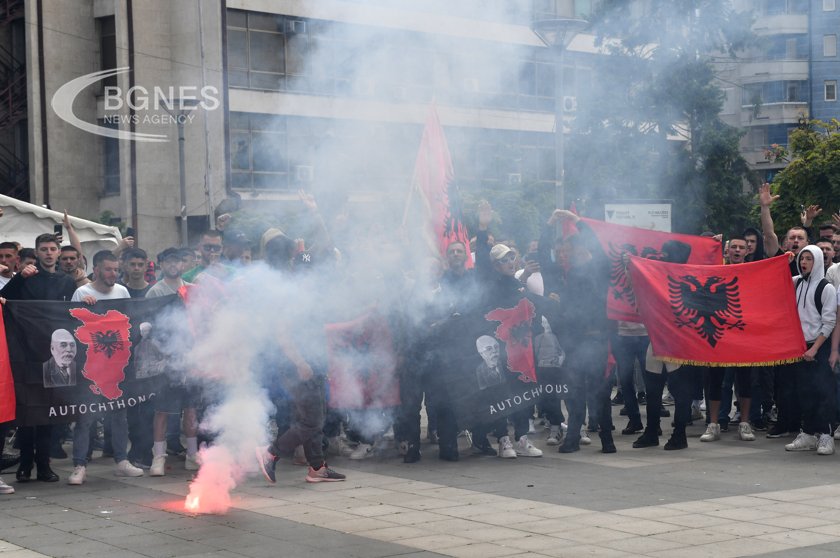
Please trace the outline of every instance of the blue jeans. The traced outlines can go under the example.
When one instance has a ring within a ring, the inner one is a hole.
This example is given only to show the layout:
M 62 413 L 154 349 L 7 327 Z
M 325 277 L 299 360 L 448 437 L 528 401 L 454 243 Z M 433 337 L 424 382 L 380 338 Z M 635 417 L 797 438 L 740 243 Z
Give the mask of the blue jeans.
M 85 466 L 87 462 L 87 457 L 90 441 L 90 430 L 95 421 L 103 415 L 99 413 L 89 413 L 80 416 L 76 422 L 73 433 L 73 466 Z M 128 435 L 127 409 L 119 409 L 114 411 L 109 411 L 109 417 L 111 424 L 111 443 L 115 462 L 118 463 L 127 459 Z

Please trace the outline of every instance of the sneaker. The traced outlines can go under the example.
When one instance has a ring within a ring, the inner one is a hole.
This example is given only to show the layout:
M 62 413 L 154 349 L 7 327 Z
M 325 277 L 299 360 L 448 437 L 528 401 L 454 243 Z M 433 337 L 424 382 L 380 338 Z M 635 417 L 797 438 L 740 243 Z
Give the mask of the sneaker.
M 817 437 L 812 435 L 807 434 L 801 431 L 793 441 L 785 446 L 785 451 L 813 451 L 817 449 Z
M 276 483 L 276 457 L 269 452 L 267 446 L 263 446 L 261 447 L 257 447 L 255 451 L 257 460 L 261 471 L 268 482 L 272 484 Z
M 820 435 L 817 447 L 817 455 L 830 455 L 834 454 L 835 446 L 833 437 L 829 433 Z
M 718 423 L 720 428 L 721 433 L 722 432 L 728 432 L 729 428 L 729 423 L 727 420 L 726 422 L 722 421 Z
M 619 415 L 622 416 L 627 416 L 628 414 L 628 410 L 626 406 L 620 409 Z
M 529 419 L 529 425 L 528 434 L 536 434 L 537 432 L 534 419 Z
M 721 433 L 720 425 L 716 423 L 710 423 L 707 427 L 705 432 L 700 438 L 700 442 L 709 442 L 716 441 L 720 439 L 720 431 Z
M 623 395 L 621 391 L 617 391 L 616 395 L 612 398 L 611 403 L 616 406 L 625 404 L 624 403 L 624 399 Z
M 707 410 L 706 406 L 706 402 L 704 398 L 703 400 L 701 400 L 699 404 L 699 408 L 701 412 L 705 412 Z
M 791 433 L 778 423 L 774 423 L 768 430 L 766 436 L 768 438 L 775 438 L 788 437 Z
M 675 404 L 674 399 L 671 393 L 670 392 L 663 395 L 662 399 L 662 403 L 663 405 L 672 406 Z
M 150 476 L 156 477 L 160 477 L 165 476 L 166 455 L 161 456 L 155 456 L 153 459 L 152 464 L 150 468 Z
M 144 475 L 143 470 L 139 468 L 134 466 L 127 460 L 123 460 L 116 464 L 114 471 L 114 475 L 122 477 L 140 477 Z
M 499 447 L 498 456 L 502 458 L 516 458 L 518 453 L 514 450 L 513 445 L 510 440 L 509 436 L 503 436 L 499 441 Z
M 346 480 L 346 476 L 336 472 L 328 467 L 325 462 L 318 470 L 309 467 L 305 480 L 310 483 L 327 482 L 338 482 Z
M 693 401 L 691 405 L 691 421 L 697 420 L 701 420 L 703 417 L 699 402 L 700 401 Z
M 582 445 L 590 445 L 592 442 L 591 438 L 588 435 L 584 426 L 582 426 L 580 432 L 580 439 L 579 443 Z
M 835 431 L 834 430 L 833 438 L 836 440 L 840 440 L 840 427 L 839 425 Z
M 671 451 L 685 449 L 688 447 L 687 440 L 685 433 L 683 432 L 679 434 L 674 432 L 664 446 L 664 450 Z
M 659 446 L 659 441 L 658 436 L 655 435 L 650 431 L 646 429 L 643 433 L 637 440 L 633 442 L 632 447 L 637 449 L 641 448 L 654 447 Z
M 646 394 L 644 391 L 637 393 L 637 400 L 639 405 L 642 406 L 646 405 L 647 401 Z
M 373 446 L 369 444 L 360 443 L 349 455 L 349 459 L 354 460 L 361 460 L 369 458 L 374 456 Z
M 561 432 L 560 427 L 552 425 L 548 436 L 546 440 L 546 445 L 551 446 L 559 446 L 561 443 Z
M 494 449 L 490 443 L 485 440 L 485 443 L 481 445 L 473 444 L 471 448 L 473 452 L 478 455 L 493 456 L 498 456 L 498 452 Z
M 68 485 L 82 485 L 86 479 L 86 466 L 79 465 L 75 466 L 73 471 L 68 478 Z
M 9 485 L 1 478 L 0 479 L 0 494 L 13 494 L 15 491 L 14 487 L 13 487 Z
M 644 430 L 644 427 L 641 422 L 630 421 L 627 426 L 621 432 L 622 435 L 631 435 Z
M 194 455 L 187 454 L 185 457 L 185 461 L 184 466 L 185 470 L 190 471 L 195 471 L 199 470 L 200 466 L 198 454 L 192 454 Z
M 537 448 L 528 440 L 527 436 L 521 436 L 516 444 L 515 451 L 517 456 L 532 457 L 542 457 L 543 451 Z
M 751 426 L 754 431 L 765 431 L 768 429 L 767 424 L 763 419 L 759 419 L 757 420 L 752 422 Z
M 739 427 L 739 436 L 742 441 L 754 441 L 756 438 L 749 423 L 745 422 L 740 422 Z

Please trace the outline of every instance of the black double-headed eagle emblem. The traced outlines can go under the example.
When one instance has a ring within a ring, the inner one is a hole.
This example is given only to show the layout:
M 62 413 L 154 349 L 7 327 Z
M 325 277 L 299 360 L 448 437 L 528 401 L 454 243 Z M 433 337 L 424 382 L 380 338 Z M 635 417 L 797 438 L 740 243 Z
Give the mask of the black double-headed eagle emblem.
M 608 242 L 609 253 L 608 255 L 611 266 L 610 275 L 610 282 L 612 294 L 615 300 L 623 300 L 631 306 L 635 306 L 635 298 L 633 290 L 629 280 L 628 281 L 623 255 L 628 254 L 634 256 L 640 256 L 648 259 L 661 260 L 662 255 L 660 251 L 650 247 L 643 247 L 640 255 L 635 245 L 627 243 L 618 245 Z
M 675 324 L 679 327 L 690 327 L 695 331 L 714 348 L 725 332 L 732 329 L 744 330 L 744 324 L 739 295 L 738 280 L 737 276 L 728 282 L 722 277 L 707 277 L 703 283 L 695 277 L 687 275 L 676 278 L 668 276 L 669 297 L 675 318 Z

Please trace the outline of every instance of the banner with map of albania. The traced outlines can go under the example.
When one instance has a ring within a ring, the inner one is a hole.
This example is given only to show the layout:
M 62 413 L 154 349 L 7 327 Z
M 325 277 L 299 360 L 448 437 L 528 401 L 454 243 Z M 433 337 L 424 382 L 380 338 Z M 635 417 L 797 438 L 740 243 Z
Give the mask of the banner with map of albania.
M 177 295 L 150 299 L 128 299 L 101 301 L 92 306 L 76 303 L 44 301 L 7 301 L 2 310 L 6 334 L 0 341 L 0 380 L 11 374 L 14 380 L 14 398 L 0 400 L 0 414 L 14 404 L 16 424 L 23 426 L 71 422 L 83 414 L 97 414 L 138 405 L 155 397 L 164 381 L 172 375 L 170 369 L 174 358 L 166 354 L 165 347 L 174 345 L 166 340 L 172 337 L 171 323 L 181 303 Z

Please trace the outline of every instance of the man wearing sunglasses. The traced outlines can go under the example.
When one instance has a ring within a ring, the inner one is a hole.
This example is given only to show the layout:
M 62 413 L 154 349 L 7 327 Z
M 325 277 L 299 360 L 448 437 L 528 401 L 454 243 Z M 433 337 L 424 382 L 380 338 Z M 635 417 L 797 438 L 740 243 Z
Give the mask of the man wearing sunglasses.
M 202 273 L 209 270 L 215 275 L 222 277 L 229 275 L 229 270 L 222 266 L 220 262 L 223 246 L 222 237 L 220 232 L 216 230 L 207 230 L 201 237 L 198 247 L 201 257 L 199 264 L 183 274 L 183 280 L 189 283 L 195 282 L 197 276 Z

